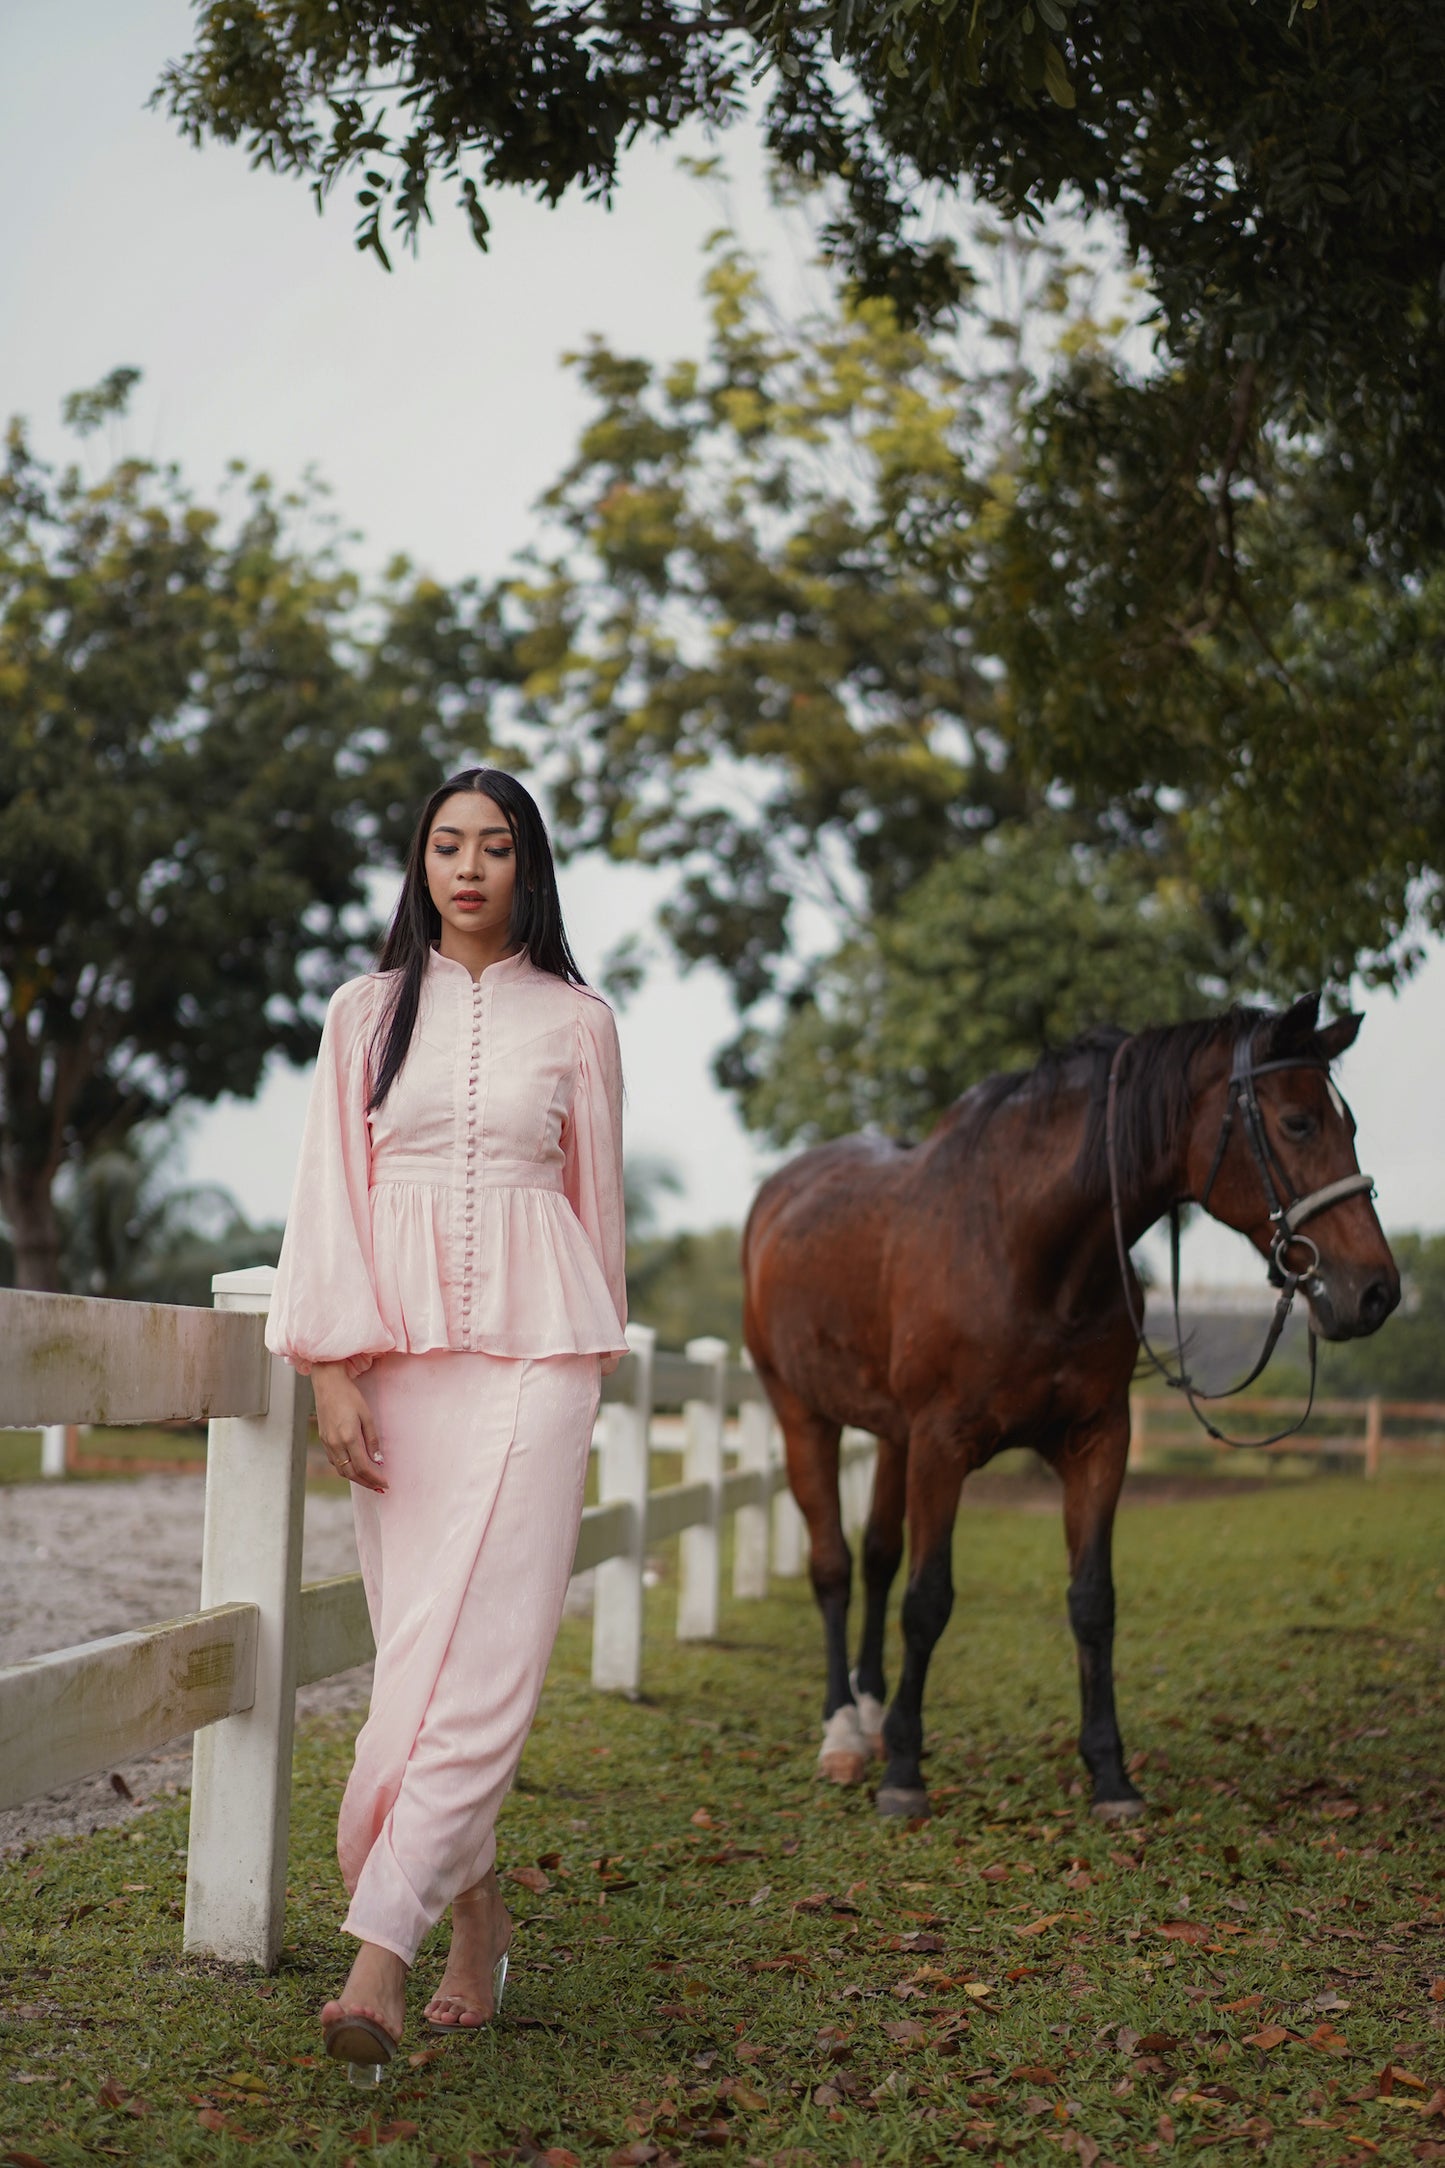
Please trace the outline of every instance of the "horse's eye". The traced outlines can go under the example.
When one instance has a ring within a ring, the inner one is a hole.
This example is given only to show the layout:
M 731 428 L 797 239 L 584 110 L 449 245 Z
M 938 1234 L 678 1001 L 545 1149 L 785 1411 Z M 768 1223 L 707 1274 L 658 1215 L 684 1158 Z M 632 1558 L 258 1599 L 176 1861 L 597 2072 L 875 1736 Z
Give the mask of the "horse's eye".
M 1314 1117 L 1307 1112 L 1291 1111 L 1280 1115 L 1280 1126 L 1285 1135 L 1294 1141 L 1306 1141 L 1316 1133 L 1317 1125 Z

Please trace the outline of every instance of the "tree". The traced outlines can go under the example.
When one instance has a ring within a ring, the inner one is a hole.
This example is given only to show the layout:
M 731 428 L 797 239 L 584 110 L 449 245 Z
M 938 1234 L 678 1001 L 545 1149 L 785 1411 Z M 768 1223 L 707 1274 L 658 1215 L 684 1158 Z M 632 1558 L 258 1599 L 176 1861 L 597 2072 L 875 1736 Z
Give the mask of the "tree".
M 240 505 L 232 523 L 190 497 L 176 471 L 125 458 L 95 480 L 41 463 L 14 422 L 0 479 L 0 1207 L 11 1229 L 20 1286 L 57 1286 L 60 1242 L 51 1190 L 67 1159 L 89 1158 L 187 1100 L 253 1092 L 273 1051 L 299 1062 L 313 1054 L 326 993 L 361 958 L 372 933 L 366 869 L 398 848 L 419 799 L 458 740 L 476 739 L 484 726 L 459 689 L 474 667 L 465 603 L 397 567 L 380 593 L 366 598 L 314 521 L 314 500 L 280 498 L 263 477 L 234 474 Z M 67 404 L 67 419 L 81 434 L 122 409 L 136 373 L 123 370 Z
M 573 461 L 547 499 L 557 537 L 494 597 L 497 679 L 509 680 L 550 775 L 561 842 L 677 870 L 661 921 L 680 957 L 722 968 L 744 1016 L 778 996 L 808 1004 L 820 952 L 843 943 L 845 976 L 933 871 L 1021 822 L 1030 827 L 1036 868 L 1050 852 L 1066 874 L 1074 850 L 1116 860 L 1115 889 L 1141 901 L 1163 882 L 1196 911 L 1197 948 L 1222 984 L 1244 965 L 1229 908 L 1199 891 L 1181 852 L 1178 807 L 1127 789 L 1081 812 L 1029 778 L 1009 746 L 1010 685 L 976 635 L 1015 481 L 1012 417 L 1030 382 L 1026 353 L 1046 345 L 1038 324 L 991 316 L 963 342 L 900 325 L 887 301 L 853 303 L 795 326 L 777 321 L 747 260 L 723 243 L 708 274 L 714 329 L 706 357 L 659 372 L 595 343 L 578 361 L 596 404 Z M 1076 266 L 1057 244 L 994 239 L 1024 267 L 1023 309 L 1085 349 L 1103 335 L 1071 297 Z M 724 1059 L 726 1081 L 747 1095 L 770 1066 L 758 1024 Z M 979 861 L 985 884 L 1014 857 Z M 1016 1022 L 999 1021 L 1000 1044 L 1018 1045 Z
M 172 1184 L 167 1175 L 175 1139 L 164 1125 L 158 1132 L 134 1128 L 117 1145 L 65 1162 L 55 1184 L 54 1203 L 59 1236 L 59 1281 L 66 1292 L 209 1307 L 214 1273 L 278 1261 L 283 1228 L 251 1225 L 229 1191 L 216 1184 Z M 13 1284 L 13 1247 L 0 1229 L 0 1285 Z
M 1007 543 L 1020 572 L 1014 653 L 1031 783 L 1151 793 L 1180 768 L 1202 799 L 1209 773 L 1266 819 L 1259 775 L 1297 801 L 1286 853 L 1329 886 L 1302 814 L 1313 803 L 1346 813 L 1345 851 L 1318 964 L 1338 972 L 1360 951 L 1391 973 L 1410 897 L 1440 900 L 1445 831 L 1434 747 L 1412 765 L 1402 748 L 1424 712 L 1433 720 L 1436 614 L 1416 596 L 1436 583 L 1445 535 L 1445 295 L 1445 16 L 1433 0 L 1204 0 L 1184 9 L 1163 0 L 981 0 L 967 9 L 889 0 L 769 0 L 730 12 L 659 0 L 477 7 L 458 0 L 297 0 L 264 10 L 205 0 L 192 50 L 168 72 L 158 95 L 193 137 L 246 142 L 255 159 L 311 178 L 320 201 L 352 174 L 359 182 L 359 243 L 385 259 L 384 228 L 414 243 L 438 180 L 456 188 L 479 242 L 487 238 L 482 189 L 610 192 L 623 146 L 639 131 L 665 137 L 691 118 L 722 128 L 744 111 L 750 74 L 766 69 L 763 128 L 783 173 L 825 192 L 827 244 L 860 296 L 888 298 L 902 324 L 945 313 L 968 294 L 971 264 L 918 210 L 959 189 L 1026 223 L 1065 201 L 1107 214 L 1153 290 L 1158 364 L 1140 377 L 1097 355 L 1072 385 L 1045 395 L 1032 432 L 1035 488 L 1023 487 Z M 1315 617 L 1301 649 L 1291 577 L 1259 579 L 1261 552 L 1314 588 L 1310 513 L 1325 517 L 1325 556 L 1353 568 L 1354 602 Z M 1066 698 L 1046 699 L 1023 665 L 1038 612 L 1038 668 L 1066 672 Z M 1406 835 L 1382 834 L 1381 815 L 1403 789 Z M 1412 643 L 1426 654 L 1425 684 L 1401 683 Z M 1262 540 L 1275 499 L 1283 499 L 1284 548 Z M 1369 666 L 1383 612 L 1389 668 L 1378 681 Z M 766 874 L 739 862 L 733 884 L 767 893 Z M 1292 901 L 1301 934 L 1312 917 L 1300 890 Z M 1068 576 L 1049 574 L 1056 538 Z
M 831 956 L 795 995 L 781 1029 L 745 1033 L 730 1055 L 747 1120 L 781 1145 L 805 1144 L 871 1126 L 893 1134 L 921 1136 L 962 1091 L 992 1073 L 1032 1065 L 1045 1051 L 1106 1018 L 1132 1029 L 1200 1014 L 1230 990 L 1220 968 L 1228 953 L 1228 930 L 1211 926 L 1197 899 L 1179 883 L 1158 882 L 1141 857 L 1068 844 L 1067 823 L 1054 819 L 1014 824 L 940 861 L 890 913 Z

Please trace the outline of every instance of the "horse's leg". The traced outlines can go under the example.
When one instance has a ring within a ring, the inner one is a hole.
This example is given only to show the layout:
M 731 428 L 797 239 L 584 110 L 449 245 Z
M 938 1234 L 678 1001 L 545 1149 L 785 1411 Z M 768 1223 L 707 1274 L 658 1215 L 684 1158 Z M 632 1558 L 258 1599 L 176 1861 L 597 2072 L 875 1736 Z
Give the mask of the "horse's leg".
M 890 1589 L 902 1558 L 907 1466 L 906 1440 L 892 1441 L 879 1438 L 870 1512 L 863 1539 L 862 1561 L 865 1590 L 865 1613 L 857 1666 L 851 1679 L 865 1743 L 875 1756 L 883 1753 L 882 1729 L 887 1695 L 883 1662 L 887 1606 Z
M 1078 1653 L 1081 1706 L 1080 1752 L 1093 1780 L 1093 1815 L 1111 1824 L 1135 1820 L 1144 1814 L 1144 1801 L 1124 1771 L 1124 1750 L 1115 1712 L 1113 1665 L 1115 1602 L 1111 1554 L 1113 1521 L 1128 1457 L 1128 1415 L 1126 1402 L 1089 1429 L 1074 1435 L 1056 1462 L 1064 1487 L 1064 1516 L 1071 1574 L 1067 1604 Z
M 765 1380 L 783 1432 L 788 1483 L 807 1526 L 810 1545 L 810 1577 L 824 1626 L 826 1674 L 822 1745 L 818 1762 L 819 1774 L 839 1784 L 861 1784 L 869 1764 L 847 1671 L 847 1615 L 851 1592 L 852 1557 L 843 1532 L 839 1492 L 840 1425 L 816 1414 L 772 1376 Z
M 882 1731 L 888 1763 L 874 1804 L 882 1815 L 916 1817 L 930 1812 L 921 1770 L 923 1696 L 930 1657 L 951 1613 L 953 1601 L 952 1536 L 966 1459 L 951 1435 L 935 1439 L 916 1429 L 910 1437 L 907 1462 L 907 1497 L 910 1569 L 900 1615 L 905 1654 L 898 1688 Z

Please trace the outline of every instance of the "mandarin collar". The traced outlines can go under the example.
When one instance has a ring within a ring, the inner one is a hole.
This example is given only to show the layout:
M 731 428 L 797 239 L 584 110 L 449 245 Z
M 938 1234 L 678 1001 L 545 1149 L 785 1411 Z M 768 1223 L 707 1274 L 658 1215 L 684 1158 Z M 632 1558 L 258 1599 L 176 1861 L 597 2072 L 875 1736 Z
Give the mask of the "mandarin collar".
M 474 981 L 468 968 L 458 960 L 445 957 L 435 948 L 430 949 L 427 969 L 430 975 L 456 978 L 468 986 L 520 978 L 531 969 L 527 948 L 523 946 L 513 954 L 502 958 L 485 968 L 479 979 Z

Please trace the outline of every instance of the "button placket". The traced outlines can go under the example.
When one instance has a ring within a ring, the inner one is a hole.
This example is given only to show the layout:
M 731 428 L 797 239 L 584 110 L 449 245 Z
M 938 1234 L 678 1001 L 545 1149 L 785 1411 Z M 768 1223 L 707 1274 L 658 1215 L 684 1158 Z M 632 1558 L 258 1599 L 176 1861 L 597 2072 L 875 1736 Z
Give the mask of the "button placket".
M 477 1278 L 475 1256 L 476 1218 L 476 1178 L 479 1149 L 479 1083 L 482 1015 L 482 985 L 479 979 L 473 982 L 468 1073 L 465 1167 L 463 1299 L 463 1326 L 464 1344 L 470 1351 L 474 1342 L 474 1306 Z

